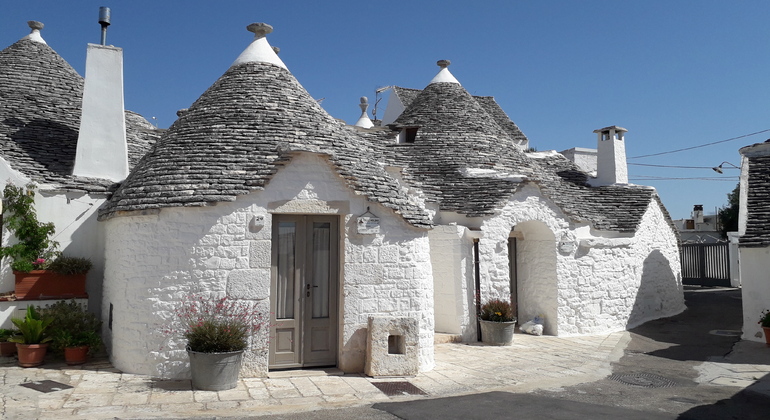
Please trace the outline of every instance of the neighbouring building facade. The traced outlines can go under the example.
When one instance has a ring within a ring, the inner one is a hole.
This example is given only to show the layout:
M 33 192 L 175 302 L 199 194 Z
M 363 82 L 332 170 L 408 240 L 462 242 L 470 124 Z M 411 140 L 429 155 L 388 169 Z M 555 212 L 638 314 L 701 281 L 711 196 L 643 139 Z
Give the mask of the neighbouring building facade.
M 740 183 L 739 242 L 739 255 L 743 310 L 743 339 L 764 342 L 763 332 L 758 322 L 763 310 L 770 310 L 770 277 L 769 273 L 770 249 L 770 142 L 764 142 L 744 147 L 739 150 L 742 156 Z
M 365 115 L 350 127 L 328 115 L 294 77 L 267 42 L 270 25 L 251 24 L 256 37 L 232 65 L 138 160 L 118 186 L 105 187 L 104 201 L 98 203 L 98 228 L 104 244 L 102 293 L 98 302 L 105 323 L 104 336 L 114 366 L 126 372 L 181 378 L 190 374 L 182 336 L 162 332 L 176 310 L 193 295 L 226 296 L 253 304 L 270 317 L 269 326 L 252 338 L 242 375 L 263 377 L 271 369 L 336 366 L 347 372 L 363 372 L 366 361 L 367 329 L 369 317 L 409 317 L 418 323 L 418 367 L 423 372 L 434 367 L 433 350 L 435 333 L 456 334 L 466 341 L 476 341 L 476 299 L 511 299 L 522 322 L 539 315 L 545 318 L 545 334 L 567 336 L 623 330 L 653 319 L 673 315 L 684 309 L 676 228 L 653 188 L 629 184 L 625 161 L 625 129 L 613 125 L 597 130 L 596 175 L 591 176 L 557 152 L 525 152 L 530 142 L 491 97 L 471 96 L 448 70 L 449 62 L 441 59 L 437 76 L 422 90 L 394 87 L 381 125 L 372 124 Z M 13 168 L 14 155 L 2 154 Z M 1 141 L 14 142 L 13 132 Z

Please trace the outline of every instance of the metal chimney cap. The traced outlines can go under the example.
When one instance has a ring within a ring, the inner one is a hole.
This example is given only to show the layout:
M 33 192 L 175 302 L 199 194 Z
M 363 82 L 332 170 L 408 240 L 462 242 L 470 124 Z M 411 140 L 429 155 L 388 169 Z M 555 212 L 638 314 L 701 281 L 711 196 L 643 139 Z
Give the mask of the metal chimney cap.
M 99 21 L 98 19 L 99 24 L 100 24 L 104 26 L 109 26 L 110 24 L 110 8 L 108 7 L 100 7 L 99 10 Z
M 245 28 L 249 31 L 254 33 L 258 37 L 263 37 L 273 31 L 273 27 L 266 23 L 259 22 L 257 23 L 251 23 Z
M 36 21 L 32 21 L 32 20 L 27 22 L 28 26 L 34 31 L 35 30 L 41 30 L 44 28 L 44 24 L 42 22 Z
M 444 68 L 448 67 L 451 63 L 451 61 L 449 60 L 438 60 L 437 63 L 438 66 L 442 68 Z

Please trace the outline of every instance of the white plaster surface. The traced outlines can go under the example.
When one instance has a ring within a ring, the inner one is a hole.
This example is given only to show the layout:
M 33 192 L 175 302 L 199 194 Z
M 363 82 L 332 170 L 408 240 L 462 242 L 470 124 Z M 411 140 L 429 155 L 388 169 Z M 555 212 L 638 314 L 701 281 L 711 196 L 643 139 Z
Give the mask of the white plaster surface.
M 82 110 L 76 156 L 73 174 L 78 176 L 104 178 L 120 182 L 125 179 L 129 171 L 124 109 L 123 82 L 123 60 L 121 48 L 92 44 L 88 44 Z
M 368 317 L 381 315 L 416 318 L 419 323 L 419 365 L 421 371 L 433 369 L 433 283 L 427 231 L 411 227 L 393 212 L 352 193 L 324 158 L 304 153 L 298 155 L 277 173 L 263 191 L 256 191 L 233 202 L 200 208 L 163 209 L 158 215 L 115 217 L 106 222 L 107 233 L 104 302 L 105 318 L 111 303 L 114 307 L 112 332 L 106 336 L 114 366 L 127 372 L 174 378 L 188 377 L 189 371 L 182 335 L 164 333 L 163 328 L 186 296 L 192 293 L 230 294 L 268 308 L 272 215 L 268 211 L 269 203 L 288 201 L 295 206 L 282 206 L 307 215 L 307 209 L 329 208 L 329 214 L 338 214 L 343 202 L 350 212 L 341 214 L 341 283 L 339 293 L 339 347 L 338 366 L 346 372 L 363 372 L 364 368 Z M 267 330 L 254 339 L 254 347 L 246 353 L 241 376 L 264 376 L 267 372 Z M 381 234 L 361 235 L 356 233 L 355 218 L 368 208 L 381 219 Z M 264 227 L 249 229 L 253 215 L 265 215 Z
M 389 94 L 386 108 L 382 118 L 382 126 L 385 126 L 395 121 L 398 117 L 404 111 L 405 107 L 403 103 L 397 94 L 395 90 L 391 90 L 390 94 Z
M 264 36 L 260 37 L 259 34 L 236 59 L 230 67 L 244 63 L 251 62 L 261 62 L 273 64 L 288 70 L 286 66 L 272 48 L 267 40 Z
M 27 39 L 44 44 L 47 44 L 45 40 L 43 39 L 41 35 L 40 30 L 36 29 L 33 29 L 30 34 L 21 39 Z
M 59 250 L 68 256 L 89 258 L 93 262 L 93 267 L 89 272 L 87 277 L 86 290 L 89 295 L 90 306 L 95 313 L 99 314 L 100 310 L 104 261 L 104 237 L 102 227 L 96 220 L 96 211 L 106 199 L 102 196 L 96 195 L 92 196 L 79 192 L 65 192 L 46 190 L 44 185 L 38 187 L 35 197 L 35 206 L 40 222 L 53 222 L 56 229 L 53 239 L 59 242 Z M 14 276 L 10 267 L 11 260 L 4 258 L 0 264 L 0 292 L 14 291 Z M 10 233 L 3 227 L 3 246 L 16 242 Z M 14 184 L 18 186 L 26 185 L 25 180 L 14 178 Z M 0 176 L 3 172 L 5 165 L 0 164 Z
M 481 257 L 482 301 L 492 297 L 509 298 L 509 266 L 506 242 L 512 228 L 523 233 L 524 238 L 517 241 L 519 322 L 526 322 L 536 315 L 545 316 L 545 333 L 563 336 L 592 334 L 624 330 L 653 319 L 673 315 L 684 310 L 679 255 L 675 233 L 667 223 L 658 204 L 653 201 L 643 217 L 637 232 L 632 238 L 614 238 L 611 232 L 605 235 L 589 237 L 591 230 L 571 224 L 557 208 L 540 197 L 536 187 L 529 185 L 515 194 L 499 215 L 486 221 L 482 228 L 485 234 L 480 243 Z M 560 242 L 575 243 L 561 250 L 558 246 Z
M 770 273 L 768 269 L 768 261 L 770 261 L 770 247 L 740 247 L 741 276 L 742 284 L 743 324 L 743 332 L 742 339 L 751 341 L 764 342 L 763 330 L 758 323 L 762 310 L 770 310 Z
M 429 84 L 438 83 L 452 83 L 461 84 L 451 73 L 448 68 L 444 67 L 439 72 L 430 82 Z
M 473 239 L 467 236 L 465 227 L 454 225 L 443 225 L 436 227 L 429 233 L 433 274 L 435 325 L 435 332 L 462 335 L 464 341 L 476 341 L 476 326 L 473 260 Z
M 623 133 L 614 130 L 610 130 L 608 139 L 602 141 L 602 133 L 598 133 L 597 156 L 597 164 L 596 178 L 590 181 L 592 185 L 601 185 L 628 184 L 628 174 L 625 147 L 625 142 L 623 138 Z

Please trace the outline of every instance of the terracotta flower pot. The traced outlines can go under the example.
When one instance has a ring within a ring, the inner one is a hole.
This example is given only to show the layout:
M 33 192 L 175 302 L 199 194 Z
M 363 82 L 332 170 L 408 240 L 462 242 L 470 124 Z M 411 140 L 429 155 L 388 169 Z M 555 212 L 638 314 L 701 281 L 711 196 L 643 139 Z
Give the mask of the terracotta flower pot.
M 43 364 L 44 359 L 49 343 L 39 344 L 22 344 L 18 343 L 16 344 L 18 355 L 18 365 L 24 367 L 35 367 Z
M 63 299 L 76 298 L 88 298 L 85 287 L 86 281 L 86 274 L 65 275 L 46 270 L 34 270 L 29 272 L 22 272 L 14 271 L 15 279 L 15 293 L 17 300 L 27 300 L 61 298 Z
M 11 357 L 15 355 L 17 351 L 16 347 L 16 343 L 10 342 L 0 342 L 0 356 L 7 357 Z
M 87 359 L 89 348 L 88 346 L 79 346 L 77 347 L 68 347 L 64 348 L 64 355 L 65 361 L 67 365 L 77 365 L 85 363 Z
M 763 329 L 766 342 L 767 345 L 770 346 L 770 327 L 762 327 Z

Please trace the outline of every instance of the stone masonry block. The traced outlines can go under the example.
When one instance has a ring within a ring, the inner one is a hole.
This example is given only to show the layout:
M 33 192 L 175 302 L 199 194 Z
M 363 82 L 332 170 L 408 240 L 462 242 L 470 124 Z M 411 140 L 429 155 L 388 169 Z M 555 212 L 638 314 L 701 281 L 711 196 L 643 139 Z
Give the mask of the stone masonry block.
M 366 353 L 365 374 L 374 377 L 401 376 L 416 376 L 419 370 L 419 327 L 417 318 L 397 317 L 368 317 L 368 331 Z
M 228 276 L 227 287 L 227 292 L 228 296 L 238 299 L 246 299 L 259 300 L 268 298 L 270 291 L 270 271 L 267 269 L 243 269 L 241 270 L 231 270 Z

